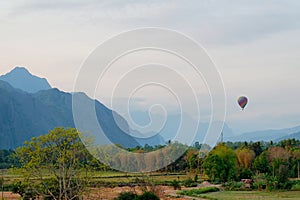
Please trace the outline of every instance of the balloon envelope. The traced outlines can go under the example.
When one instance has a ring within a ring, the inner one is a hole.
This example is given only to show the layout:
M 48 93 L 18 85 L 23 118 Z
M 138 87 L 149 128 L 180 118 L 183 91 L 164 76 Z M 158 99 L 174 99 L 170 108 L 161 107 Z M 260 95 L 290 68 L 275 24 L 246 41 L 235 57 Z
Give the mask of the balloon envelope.
M 244 109 L 247 104 L 248 100 L 247 97 L 243 96 L 242 96 L 238 98 L 238 103 L 241 108 Z

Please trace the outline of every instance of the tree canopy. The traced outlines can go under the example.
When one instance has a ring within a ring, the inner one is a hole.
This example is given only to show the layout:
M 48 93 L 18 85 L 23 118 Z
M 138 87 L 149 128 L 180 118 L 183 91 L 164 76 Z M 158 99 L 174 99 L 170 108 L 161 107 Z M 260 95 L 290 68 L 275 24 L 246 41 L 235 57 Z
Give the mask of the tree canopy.
M 87 179 L 80 171 L 83 166 L 84 160 L 90 158 L 84 146 L 79 137 L 79 132 L 73 128 L 66 129 L 62 128 L 56 128 L 47 134 L 32 139 L 16 150 L 17 156 L 19 157 L 22 164 L 22 172 L 24 176 L 24 182 L 23 187 L 26 187 L 24 191 L 32 191 L 31 195 L 47 197 L 57 200 L 65 200 L 78 199 L 84 190 Z

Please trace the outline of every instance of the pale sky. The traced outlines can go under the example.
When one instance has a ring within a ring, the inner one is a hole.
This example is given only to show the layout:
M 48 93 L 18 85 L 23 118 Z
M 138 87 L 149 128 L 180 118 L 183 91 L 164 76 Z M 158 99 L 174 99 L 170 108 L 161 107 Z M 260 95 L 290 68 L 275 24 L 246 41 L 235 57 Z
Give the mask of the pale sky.
M 274 128 L 283 128 L 300 125 L 300 81 L 299 77 L 300 71 L 300 1 L 296 0 L 228 0 L 218 1 L 214 0 L 176 1 L 148 1 L 142 0 L 130 1 L 114 0 L 108 1 L 86 0 L 51 0 L 46 1 L 34 0 L 0 1 L 0 74 L 5 74 L 16 66 L 23 66 L 36 75 L 47 78 L 51 85 L 65 91 L 72 91 L 74 82 L 81 65 L 91 52 L 100 44 L 118 33 L 132 29 L 144 27 L 161 27 L 178 31 L 194 39 L 204 47 L 217 66 L 223 79 L 227 97 L 227 110 L 226 123 L 237 132 Z M 250 101 L 244 112 L 241 112 L 235 100 L 241 95 L 247 95 Z M 97 96 L 104 104 L 107 97 L 98 94 Z

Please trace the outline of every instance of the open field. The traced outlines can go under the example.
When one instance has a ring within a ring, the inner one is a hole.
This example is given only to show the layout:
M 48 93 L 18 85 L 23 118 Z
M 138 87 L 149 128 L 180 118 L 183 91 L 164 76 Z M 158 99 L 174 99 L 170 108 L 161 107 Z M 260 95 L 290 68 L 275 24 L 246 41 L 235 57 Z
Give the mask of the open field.
M 169 200 L 178 199 L 176 200 L 199 199 L 218 199 L 222 200 L 243 199 L 262 199 L 266 200 L 277 199 L 300 199 L 300 191 L 273 192 L 257 191 L 223 191 L 211 193 L 204 194 L 199 197 L 194 197 L 180 196 L 176 194 L 178 190 L 174 190 L 173 187 L 160 185 L 162 183 L 180 179 L 178 180 L 183 181 L 189 176 L 187 174 L 173 173 L 175 174 L 169 173 L 170 174 L 162 173 L 140 174 L 130 174 L 112 171 L 101 171 L 97 172 L 93 172 L 91 175 L 91 181 L 98 184 L 94 185 L 89 194 L 84 197 L 88 200 L 98 199 L 107 200 L 112 199 L 122 192 L 129 191 L 134 191 L 141 194 L 141 189 L 133 184 L 130 188 L 127 183 L 133 183 L 137 177 L 144 180 L 147 180 L 160 184 L 155 187 L 156 192 L 162 200 L 168 199 Z M 21 178 L 21 176 L 18 172 L 18 170 L 8 170 L 4 175 L 4 183 L 7 184 L 13 183 Z M 17 194 L 13 194 L 9 192 L 4 192 L 4 199 L 13 200 L 21 199 Z M 183 188 L 181 189 L 194 189 L 192 188 Z
M 168 181 L 179 180 L 181 181 L 187 179 L 188 175 L 184 173 L 159 173 L 131 174 L 127 173 L 112 171 L 99 171 L 97 172 L 90 172 L 88 176 L 89 176 L 91 181 L 93 182 L 104 183 L 114 184 L 119 183 L 128 183 L 132 182 L 137 178 L 142 178 L 146 180 L 150 180 L 156 183 L 160 183 Z M 22 176 L 19 170 L 13 169 L 7 171 L 4 175 L 4 184 L 9 184 L 21 179 Z M 43 177 L 47 177 L 47 173 L 45 172 Z
M 142 193 L 141 188 L 137 187 L 130 187 L 126 186 L 124 187 L 119 187 L 109 188 L 105 187 L 97 188 L 93 188 L 88 196 L 85 197 L 85 200 L 90 200 L 99 199 L 106 200 L 110 200 L 116 197 L 122 192 L 133 192 L 133 191 L 139 194 L 141 194 Z M 176 196 L 176 191 L 172 188 L 174 187 L 167 186 L 156 186 L 155 191 L 155 193 L 159 196 L 161 200 L 182 200 L 195 199 L 191 197 L 181 197 L 177 195 Z M 203 198 L 198 198 L 201 199 Z
M 271 200 L 275 199 L 290 200 L 292 199 L 297 200 L 295 199 L 300 200 L 300 191 L 287 191 L 281 192 L 275 191 L 271 192 L 259 191 L 219 191 L 221 192 L 208 193 L 201 196 L 202 197 L 208 197 L 207 199 L 229 200 L 243 200 L 241 199 L 254 200 L 258 199 Z
M 158 186 L 157 189 L 161 200 L 174 200 L 203 199 L 207 199 L 230 200 L 240 200 L 244 199 L 251 200 L 261 199 L 268 200 L 278 199 L 285 200 L 300 200 L 300 191 L 275 192 L 253 191 L 224 191 L 204 194 L 200 197 L 180 197 L 176 195 L 176 191 L 173 190 L 172 187 L 164 186 Z M 136 187 L 131 187 L 125 186 L 127 187 L 120 187 L 108 188 L 104 187 L 91 189 L 90 194 L 83 199 L 88 200 L 100 199 L 104 200 L 110 200 L 117 196 L 119 193 L 127 191 L 135 191 L 139 193 L 142 191 Z M 16 200 L 20 199 L 19 195 L 13 194 L 9 192 L 4 192 L 4 200 Z

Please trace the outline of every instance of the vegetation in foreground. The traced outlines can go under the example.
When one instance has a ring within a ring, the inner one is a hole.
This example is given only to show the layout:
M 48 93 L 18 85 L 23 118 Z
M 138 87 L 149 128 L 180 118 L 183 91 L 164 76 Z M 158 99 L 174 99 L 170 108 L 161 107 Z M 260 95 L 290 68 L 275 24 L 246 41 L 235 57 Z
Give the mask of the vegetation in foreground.
M 207 193 L 220 191 L 220 189 L 216 187 L 206 187 L 202 188 L 189 190 L 182 190 L 178 192 L 179 195 L 183 195 L 197 197 L 201 197 L 201 194 L 203 194 Z
M 266 191 L 221 191 L 219 192 L 208 193 L 198 196 L 201 198 L 213 200 L 245 200 L 243 199 L 252 200 L 260 199 L 271 200 L 275 199 L 288 200 L 293 200 L 291 199 L 299 200 L 300 198 L 300 192 L 298 191 L 274 191 L 270 192 Z
M 263 190 L 269 191 L 278 190 L 287 190 L 300 191 L 300 181 L 290 180 L 299 177 L 300 147 L 300 141 L 293 139 L 283 140 L 278 143 L 268 142 L 252 142 L 220 143 L 202 158 L 199 153 L 199 149 L 204 146 L 196 142 L 193 147 L 188 147 L 178 143 L 177 147 L 181 149 L 186 148 L 186 153 L 178 158 L 175 162 L 161 170 L 150 175 L 141 174 L 136 175 L 117 172 L 104 165 L 93 158 L 87 151 L 79 138 L 79 132 L 75 129 L 56 128 L 45 135 L 33 139 L 15 151 L 11 150 L 0 150 L 0 168 L 14 167 L 14 177 L 9 177 L 9 184 L 4 184 L 5 188 L 20 194 L 23 199 L 34 197 L 41 197 L 45 199 L 79 199 L 88 191 L 90 187 L 103 186 L 137 185 L 151 186 L 155 184 L 163 184 L 170 185 L 177 189 L 181 189 L 181 186 L 194 187 L 205 179 L 215 183 L 223 183 L 223 188 L 227 190 Z M 172 153 L 172 151 L 163 151 L 163 145 L 152 147 L 147 145 L 140 147 L 126 149 L 133 152 L 142 153 L 160 150 L 162 155 Z M 125 158 L 120 160 L 120 165 L 127 166 L 128 162 Z M 159 162 L 160 157 L 151 157 L 152 162 Z M 121 157 L 121 153 L 115 155 Z M 240 180 L 249 180 L 245 182 Z M 262 192 L 261 194 L 270 194 Z
M 139 195 L 135 194 L 137 193 L 129 192 L 125 192 L 123 193 L 122 193 L 116 198 L 113 200 L 159 200 L 159 197 L 152 192 L 144 192 L 143 194 Z

